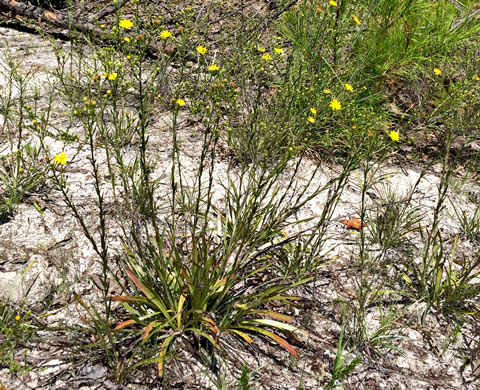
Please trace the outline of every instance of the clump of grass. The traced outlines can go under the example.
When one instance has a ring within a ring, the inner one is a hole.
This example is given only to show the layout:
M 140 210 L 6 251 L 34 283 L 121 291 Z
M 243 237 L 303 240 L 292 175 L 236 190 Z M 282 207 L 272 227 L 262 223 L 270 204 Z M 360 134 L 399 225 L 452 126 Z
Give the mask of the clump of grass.
M 399 194 L 391 189 L 390 184 L 381 183 L 377 186 L 373 196 L 378 197 L 373 213 L 369 213 L 369 228 L 372 243 L 377 243 L 381 245 L 384 250 L 393 249 L 403 249 L 407 250 L 411 243 L 411 239 L 414 233 L 422 229 L 421 222 L 423 221 L 425 213 L 420 206 L 412 205 L 413 195 L 416 191 L 419 184 L 423 178 L 425 172 L 423 172 L 412 187 L 407 193 Z
M 34 133 L 43 135 L 43 131 L 52 105 L 48 105 L 40 114 L 38 105 L 39 95 L 38 86 L 34 85 L 32 80 L 34 76 L 33 71 L 20 71 L 21 62 L 15 61 L 8 46 L 5 50 L 5 62 L 0 70 L 0 74 L 5 80 L 5 85 L 0 94 L 0 112 L 2 120 L 0 128 L 0 135 L 2 142 L 2 147 L 0 157 L 0 224 L 7 222 L 13 215 L 17 205 L 30 193 L 40 192 L 46 189 L 46 181 L 47 163 L 43 160 L 44 155 L 41 148 L 34 138 Z
M 480 206 L 478 206 L 474 209 L 473 213 L 468 214 L 466 211 L 460 211 L 458 207 L 449 199 L 451 205 L 454 210 L 456 216 L 461 229 L 461 233 L 469 240 L 479 242 L 480 238 Z
M 22 373 L 29 371 L 31 368 L 27 361 L 28 349 L 28 344 L 34 340 L 36 333 L 35 329 L 30 322 L 30 311 L 24 311 L 18 308 L 14 308 L 11 304 L 0 300 L 0 366 L 6 367 L 11 371 Z

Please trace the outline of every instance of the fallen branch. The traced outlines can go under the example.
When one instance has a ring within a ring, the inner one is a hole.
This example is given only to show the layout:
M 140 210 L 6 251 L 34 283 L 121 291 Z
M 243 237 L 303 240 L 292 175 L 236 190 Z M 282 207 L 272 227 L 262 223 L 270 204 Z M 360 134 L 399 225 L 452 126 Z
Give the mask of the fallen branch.
M 0 0 L 0 10 L 10 11 L 13 18 L 17 15 L 38 21 L 47 23 L 64 28 L 70 28 L 72 27 L 79 31 L 86 33 L 91 33 L 95 35 L 102 36 L 107 33 L 92 23 L 80 23 L 82 22 L 73 23 L 68 16 L 57 12 L 57 13 L 43 9 L 43 8 L 21 2 L 14 0 Z
M 127 4 L 129 0 L 123 0 L 116 6 L 111 6 L 104 9 L 100 11 L 95 15 L 89 17 L 87 21 L 91 23 L 95 21 L 98 21 L 115 12 Z
M 90 22 L 75 21 L 68 15 L 58 12 L 49 11 L 39 7 L 14 0 L 0 0 L 0 11 L 9 11 L 14 19 L 16 15 L 37 21 L 47 23 L 70 31 L 74 30 L 79 31 L 85 34 L 89 34 L 101 40 L 102 42 L 116 45 L 112 31 L 108 29 L 103 29 Z M 148 56 L 156 59 L 161 53 L 161 49 L 150 42 L 147 52 Z M 125 0 L 122 4 L 127 2 Z

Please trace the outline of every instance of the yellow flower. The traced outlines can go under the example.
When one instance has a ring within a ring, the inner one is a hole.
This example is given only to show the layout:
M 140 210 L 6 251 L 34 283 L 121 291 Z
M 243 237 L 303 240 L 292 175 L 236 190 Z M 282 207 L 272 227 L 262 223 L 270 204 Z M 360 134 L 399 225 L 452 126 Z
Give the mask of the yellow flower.
M 62 165 L 65 165 L 67 162 L 68 158 L 65 152 L 61 152 L 59 155 L 55 155 L 53 161 L 58 163 Z
M 112 73 L 108 75 L 108 79 L 112 81 L 113 81 L 117 79 L 117 75 L 116 73 Z
M 185 101 L 182 99 L 177 99 L 176 103 L 180 106 L 184 106 L 185 105 Z
M 312 124 L 315 122 L 315 118 L 314 118 L 311 116 L 309 116 L 307 121 Z
M 213 64 L 209 66 L 208 69 L 209 71 L 214 72 L 219 70 L 221 68 L 218 65 L 214 64 Z
M 163 30 L 160 34 L 160 38 L 164 39 L 168 39 L 173 34 L 167 30 Z
M 325 94 L 330 94 L 331 93 L 330 89 L 324 89 L 323 92 Z
M 124 41 L 129 42 L 130 42 L 130 38 L 128 37 L 124 37 Z
M 258 47 L 257 50 L 262 53 L 263 53 L 267 50 L 263 47 Z
M 350 84 L 346 83 L 345 82 L 345 87 L 347 91 L 353 92 L 353 88 Z
M 283 49 L 281 48 L 274 48 L 274 51 L 278 54 L 283 54 Z
M 16 315 L 15 320 L 18 321 L 22 318 L 18 315 Z
M 436 68 L 433 70 L 436 75 L 438 76 L 442 75 L 442 71 L 440 69 Z
M 335 97 L 331 102 L 329 106 L 330 108 L 331 106 L 332 110 L 341 110 L 341 104 Z
M 395 131 L 391 131 L 389 135 L 389 136 L 392 140 L 392 141 L 396 142 L 399 141 L 400 137 L 399 139 L 399 133 Z
M 353 19 L 357 25 L 361 25 L 361 21 L 359 20 L 357 16 L 353 15 L 352 16 Z
M 205 55 L 208 49 L 207 48 L 202 46 L 198 46 L 196 49 L 197 52 L 202 55 Z
M 120 27 L 126 29 L 131 29 L 133 27 L 133 23 L 129 20 L 128 19 L 124 19 L 120 21 L 119 24 Z
M 329 2 L 331 6 L 337 6 L 337 2 L 333 0 L 330 0 Z
M 312 107 L 311 109 L 310 107 L 310 112 L 314 115 L 318 114 L 317 113 L 316 109 Z
M 471 78 L 475 81 L 480 81 L 480 76 L 479 78 L 478 74 L 476 74 Z
M 129 60 L 131 59 L 131 55 L 127 55 L 126 57 L 128 61 Z
M 271 57 L 269 53 L 265 53 L 262 57 L 263 60 L 267 61 L 271 60 Z

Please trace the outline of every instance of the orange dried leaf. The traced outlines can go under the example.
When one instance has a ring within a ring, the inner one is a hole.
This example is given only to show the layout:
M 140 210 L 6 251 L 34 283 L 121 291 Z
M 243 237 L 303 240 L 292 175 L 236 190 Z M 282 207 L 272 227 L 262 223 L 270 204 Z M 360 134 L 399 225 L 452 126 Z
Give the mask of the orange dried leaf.
M 298 359 L 298 354 L 296 351 L 286 340 L 275 334 L 272 333 L 268 335 L 280 345 L 286 349 L 291 355 Z
M 114 329 L 115 330 L 117 330 L 129 325 L 135 324 L 135 321 L 133 320 L 128 320 L 124 321 L 118 324 Z
M 149 292 L 141 282 L 134 276 L 132 271 L 128 269 L 127 268 L 126 272 L 137 288 L 144 293 L 144 295 L 148 297 L 149 298 L 151 298 L 151 294 Z
M 144 341 L 147 338 L 153 327 L 154 322 L 149 323 L 146 327 L 145 330 L 145 332 L 143 338 Z
M 354 229 L 358 231 L 360 231 L 362 227 L 368 226 L 368 222 L 362 224 L 360 219 L 354 217 L 350 220 L 344 220 L 340 221 L 341 223 L 346 225 L 347 227 L 347 229 Z

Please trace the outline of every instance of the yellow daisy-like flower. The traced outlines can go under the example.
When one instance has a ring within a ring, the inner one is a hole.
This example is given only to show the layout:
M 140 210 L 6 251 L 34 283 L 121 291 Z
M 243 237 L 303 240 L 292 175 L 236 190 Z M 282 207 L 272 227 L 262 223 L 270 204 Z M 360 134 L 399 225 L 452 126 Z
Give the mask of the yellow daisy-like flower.
M 164 39 L 168 39 L 173 34 L 167 30 L 163 30 L 160 34 L 160 38 Z
M 440 69 L 436 68 L 432 71 L 434 71 L 435 75 L 439 76 L 442 75 L 442 71 Z
M 337 6 L 337 2 L 333 0 L 330 0 L 329 2 L 331 6 Z
M 332 110 L 341 110 L 341 104 L 335 97 L 331 102 L 329 106 L 330 108 L 331 106 Z
M 357 16 L 353 15 L 352 16 L 353 19 L 357 25 L 361 25 L 361 21 L 359 20 Z
M 182 99 L 177 99 L 176 103 L 178 104 L 176 105 L 183 106 L 185 105 L 185 101 Z
M 68 158 L 65 152 L 61 152 L 60 154 L 55 155 L 53 161 L 62 165 L 64 165 L 67 163 L 68 159 Z
M 265 53 L 262 57 L 263 60 L 267 61 L 271 60 L 271 55 L 269 53 Z
M 331 92 L 331 90 L 329 89 L 323 89 L 323 93 L 326 94 L 330 94 Z
M 278 54 L 283 54 L 283 49 L 281 48 L 274 48 L 274 51 Z
M 480 81 L 480 78 L 478 74 L 476 74 L 471 78 L 475 81 Z
M 126 29 L 131 29 L 133 27 L 133 23 L 129 20 L 128 19 L 124 19 L 120 21 L 119 24 L 120 27 Z
M 126 43 L 130 42 L 130 38 L 128 37 L 124 37 L 124 41 L 128 42 Z
M 318 114 L 317 113 L 317 110 L 316 109 L 312 107 L 311 109 L 310 107 L 310 112 L 314 115 Z
M 399 133 L 395 131 L 391 131 L 389 134 L 389 137 L 393 140 L 391 141 L 398 142 L 400 138 L 399 136 Z
M 22 318 L 18 315 L 16 315 L 15 320 L 18 321 Z
M 262 53 L 263 53 L 267 50 L 263 47 L 257 47 L 257 50 Z
M 214 72 L 219 70 L 221 68 L 218 65 L 214 64 L 213 64 L 209 66 L 208 69 L 210 72 Z
M 315 122 L 315 118 L 314 118 L 311 116 L 309 116 L 307 120 L 309 123 L 313 124 Z
M 116 73 L 112 73 L 108 75 L 108 79 L 112 81 L 113 81 L 117 79 L 117 75 Z
M 352 85 L 351 85 L 347 83 L 345 83 L 345 87 L 347 91 L 353 92 L 353 88 Z
M 198 46 L 196 49 L 197 52 L 202 55 L 205 55 L 208 50 L 207 48 L 202 46 Z

